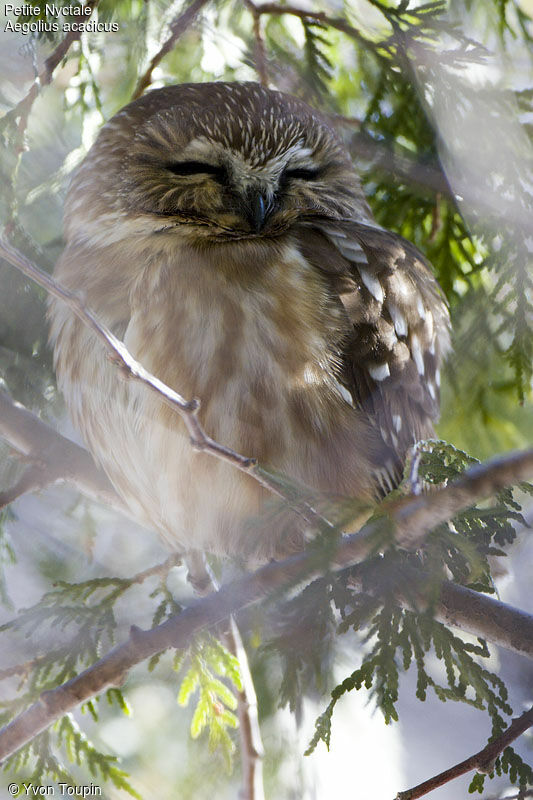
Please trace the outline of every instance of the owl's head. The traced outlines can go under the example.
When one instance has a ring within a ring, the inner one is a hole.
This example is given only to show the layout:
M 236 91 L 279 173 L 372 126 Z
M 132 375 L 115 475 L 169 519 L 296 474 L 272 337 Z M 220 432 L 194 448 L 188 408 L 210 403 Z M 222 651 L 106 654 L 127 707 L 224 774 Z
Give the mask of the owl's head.
M 366 207 L 358 180 L 345 147 L 324 118 L 300 100 L 253 83 L 216 83 L 178 85 L 157 90 L 123 108 L 104 128 L 75 177 L 67 206 L 66 229 L 79 225 L 81 204 L 86 208 L 85 223 L 90 228 L 93 208 L 98 209 L 99 225 L 113 229 L 117 237 L 117 221 L 131 233 L 179 230 L 191 237 L 228 240 L 280 235 L 298 220 L 319 216 L 334 219 L 358 217 Z

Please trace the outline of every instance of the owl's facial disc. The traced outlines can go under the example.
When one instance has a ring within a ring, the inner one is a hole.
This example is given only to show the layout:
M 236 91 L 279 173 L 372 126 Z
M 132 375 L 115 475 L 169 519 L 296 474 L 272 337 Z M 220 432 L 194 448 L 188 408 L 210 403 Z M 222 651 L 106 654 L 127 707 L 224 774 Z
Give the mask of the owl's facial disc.
M 140 224 L 157 232 L 175 230 L 193 240 L 208 239 L 212 242 L 259 237 L 273 238 L 282 235 L 299 222 L 318 216 L 331 219 L 351 219 L 361 203 L 360 187 L 346 150 L 328 126 L 297 100 L 255 86 L 243 87 L 237 84 L 212 84 L 210 89 L 217 101 L 212 108 L 198 103 L 194 85 L 180 89 L 182 100 L 153 113 L 136 131 L 125 160 L 121 192 L 130 210 L 142 217 Z
M 306 212 L 311 213 L 316 207 L 316 200 L 310 201 L 310 193 L 314 192 L 325 169 L 316 164 L 313 151 L 300 140 L 269 156 L 241 152 L 204 137 L 199 137 L 189 142 L 179 153 L 176 159 L 167 161 L 163 166 L 171 184 L 162 197 L 166 207 L 157 209 L 158 213 L 192 224 L 201 225 L 203 235 L 227 238 L 246 238 L 261 235 L 278 235 L 288 228 L 298 216 Z

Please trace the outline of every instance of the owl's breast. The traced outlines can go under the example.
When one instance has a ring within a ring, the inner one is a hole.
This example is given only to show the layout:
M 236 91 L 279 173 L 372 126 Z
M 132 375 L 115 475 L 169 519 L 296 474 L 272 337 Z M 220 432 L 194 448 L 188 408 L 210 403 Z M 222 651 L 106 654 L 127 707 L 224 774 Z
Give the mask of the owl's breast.
M 340 348 L 345 334 L 343 313 L 324 280 L 290 241 L 270 247 L 254 242 L 224 245 L 207 250 L 179 249 L 162 265 L 152 263 L 141 273 L 131 291 L 131 317 L 124 337 L 126 346 L 148 369 L 185 397 L 201 399 L 201 419 L 209 434 L 226 444 L 272 464 L 287 455 L 289 438 L 297 439 L 306 425 L 319 436 L 354 412 L 340 392 L 336 377 Z
M 370 490 L 370 466 L 375 448 L 367 425 L 341 394 L 336 378 L 339 347 L 344 334 L 339 310 L 322 279 L 290 241 L 273 247 L 240 245 L 202 250 L 169 247 L 137 267 L 128 289 L 130 316 L 124 334 L 125 345 L 143 366 L 185 397 L 201 399 L 200 419 L 207 433 L 218 441 L 317 489 L 361 495 Z M 77 349 L 85 355 L 75 374 L 62 369 L 58 358 L 59 378 L 73 414 L 89 445 L 133 510 L 158 528 L 173 545 L 231 552 L 240 551 L 244 521 L 259 514 L 264 498 L 257 484 L 226 464 L 192 450 L 182 419 L 142 386 L 123 381 L 88 333 L 76 323 Z M 280 533 L 271 530 L 261 549 L 268 556 L 275 554 Z M 66 344 L 58 338 L 56 353 Z

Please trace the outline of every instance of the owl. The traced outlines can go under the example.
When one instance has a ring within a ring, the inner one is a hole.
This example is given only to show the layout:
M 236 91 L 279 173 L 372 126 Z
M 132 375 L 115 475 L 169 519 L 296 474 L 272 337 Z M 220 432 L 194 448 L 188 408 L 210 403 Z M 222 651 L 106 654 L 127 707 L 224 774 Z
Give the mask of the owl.
M 59 282 L 82 295 L 86 303 L 148 370 L 185 397 L 201 399 L 200 419 L 209 436 L 327 497 L 350 497 L 371 503 L 397 485 L 407 450 L 416 441 L 433 435 L 432 421 L 438 413 L 440 364 L 450 344 L 447 305 L 425 259 L 412 244 L 379 226 L 373 218 L 347 150 L 325 117 L 297 98 L 250 83 L 214 83 L 176 85 L 153 91 L 125 107 L 106 124 L 73 178 L 64 210 L 66 247 L 54 272 Z M 258 560 L 279 557 L 301 547 L 306 534 L 301 519 L 266 514 L 266 492 L 251 478 L 207 454 L 193 452 L 182 420 L 142 386 L 122 380 L 93 334 L 59 301 L 51 300 L 49 311 L 58 382 L 74 420 L 89 447 L 134 515 L 158 530 L 172 549 L 234 555 L 250 553 Z M 265 515 L 264 525 L 249 524 Z

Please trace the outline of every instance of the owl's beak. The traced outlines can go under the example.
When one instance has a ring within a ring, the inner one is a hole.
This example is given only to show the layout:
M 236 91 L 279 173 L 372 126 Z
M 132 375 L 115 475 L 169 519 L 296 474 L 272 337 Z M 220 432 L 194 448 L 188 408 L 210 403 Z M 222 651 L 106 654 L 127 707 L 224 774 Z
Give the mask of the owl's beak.
M 254 189 L 248 193 L 246 205 L 247 218 L 254 232 L 259 233 L 263 228 L 270 209 L 270 202 L 260 190 Z

